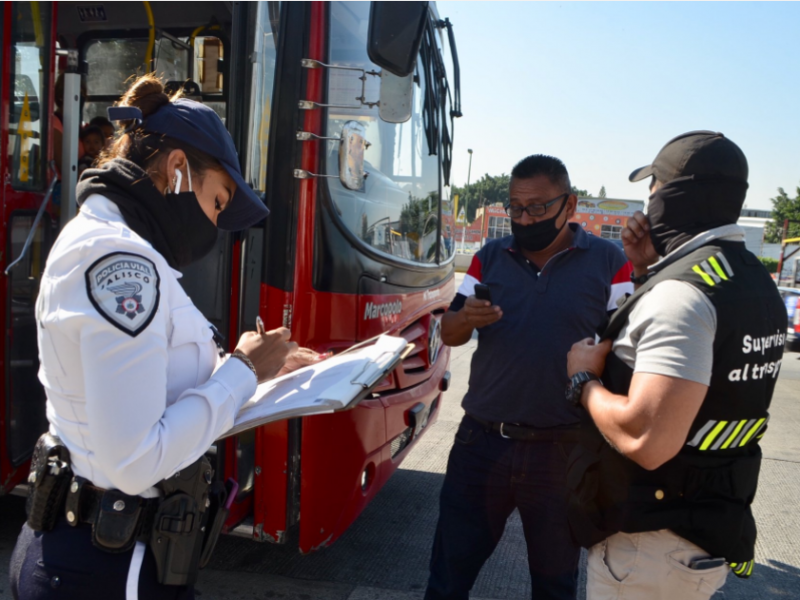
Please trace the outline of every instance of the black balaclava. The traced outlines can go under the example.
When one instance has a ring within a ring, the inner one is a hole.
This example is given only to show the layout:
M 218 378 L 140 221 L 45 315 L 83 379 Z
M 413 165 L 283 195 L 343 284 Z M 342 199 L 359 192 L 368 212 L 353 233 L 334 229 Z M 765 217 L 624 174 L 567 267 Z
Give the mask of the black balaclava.
M 511 229 L 515 240 L 522 249 L 532 252 L 540 251 L 550 246 L 555 240 L 565 225 L 566 227 L 567 219 L 561 228 L 556 227 L 556 221 L 560 216 L 570 196 L 566 195 L 558 212 L 554 217 L 528 225 L 521 225 L 512 220 L 511 223 Z
M 166 260 L 172 269 L 180 269 L 204 257 L 213 249 L 218 237 L 218 229 L 202 209 L 194 191 L 161 195 L 145 171 L 136 164 L 126 159 L 116 158 L 97 168 L 85 170 L 77 187 L 77 201 L 80 206 L 90 195 L 97 194 L 104 196 L 116 204 L 129 227 L 153 246 Z
M 650 235 L 654 248 L 660 256 L 664 256 L 700 233 L 721 226 L 736 223 L 740 215 L 748 186 L 746 182 L 737 179 L 694 175 L 677 178 L 665 184 L 649 197 L 648 214 L 651 228 Z

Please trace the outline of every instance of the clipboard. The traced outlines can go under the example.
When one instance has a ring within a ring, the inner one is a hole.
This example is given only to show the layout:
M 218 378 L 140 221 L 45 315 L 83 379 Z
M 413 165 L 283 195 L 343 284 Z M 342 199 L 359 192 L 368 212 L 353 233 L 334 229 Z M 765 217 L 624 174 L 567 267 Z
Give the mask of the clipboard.
M 297 370 L 259 385 L 255 395 L 243 405 L 235 419 L 233 427 L 217 439 L 223 439 L 268 423 L 297 417 L 336 412 L 352 409 L 372 391 L 415 347 L 403 338 L 381 335 L 372 344 L 346 350 L 324 361 Z

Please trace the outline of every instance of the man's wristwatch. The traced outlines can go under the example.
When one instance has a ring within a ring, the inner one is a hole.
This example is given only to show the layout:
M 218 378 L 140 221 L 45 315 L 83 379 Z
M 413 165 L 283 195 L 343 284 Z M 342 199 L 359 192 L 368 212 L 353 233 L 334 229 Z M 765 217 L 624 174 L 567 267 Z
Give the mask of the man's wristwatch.
M 630 276 L 631 282 L 636 285 L 641 285 L 647 282 L 652 275 L 652 273 L 648 272 L 643 275 L 636 277 L 633 271 Z
M 590 381 L 601 381 L 599 377 L 593 373 L 586 371 L 582 371 L 573 375 L 567 385 L 565 394 L 568 401 L 575 406 L 580 407 L 583 386 Z

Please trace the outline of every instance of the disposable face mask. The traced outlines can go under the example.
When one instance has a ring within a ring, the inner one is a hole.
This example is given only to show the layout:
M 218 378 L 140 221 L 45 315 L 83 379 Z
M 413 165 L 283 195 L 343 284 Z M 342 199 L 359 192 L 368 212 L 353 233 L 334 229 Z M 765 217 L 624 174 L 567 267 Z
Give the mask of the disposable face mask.
M 183 177 L 181 171 L 176 168 L 175 175 L 176 179 L 175 192 L 170 191 L 166 196 L 167 207 L 174 217 L 178 234 L 184 241 L 176 257 L 176 261 L 179 267 L 184 267 L 201 259 L 212 251 L 217 241 L 218 229 L 204 212 L 196 195 L 193 191 L 190 167 L 187 160 L 187 173 L 189 188 L 188 192 L 180 192 Z
M 550 246 L 555 240 L 565 225 L 567 220 L 560 228 L 556 227 L 556 222 L 566 205 L 569 196 L 565 197 L 557 214 L 553 217 L 549 219 L 537 222 L 527 226 L 519 224 L 512 220 L 511 225 L 512 233 L 517 243 L 522 249 L 533 252 L 542 250 Z

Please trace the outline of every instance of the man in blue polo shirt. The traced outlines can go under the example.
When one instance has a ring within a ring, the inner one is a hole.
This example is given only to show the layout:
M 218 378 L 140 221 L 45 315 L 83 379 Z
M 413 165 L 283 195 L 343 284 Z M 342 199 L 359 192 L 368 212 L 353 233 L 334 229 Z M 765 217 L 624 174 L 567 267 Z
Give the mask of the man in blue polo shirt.
M 515 508 L 519 509 L 527 545 L 533 599 L 571 599 L 576 597 L 579 548 L 570 537 L 567 515 L 566 466 L 569 455 L 576 442 L 580 411 L 565 401 L 564 390 L 568 381 L 565 358 L 573 343 L 593 334 L 604 324 L 619 298 L 633 291 L 630 266 L 620 248 L 568 222 L 575 212 L 577 197 L 572 193 L 568 172 L 560 159 L 536 154 L 521 161 L 512 170 L 507 211 L 512 221 L 512 235 L 489 243 L 475 256 L 456 297 L 442 320 L 442 339 L 450 346 L 464 345 L 478 329 L 478 345 L 472 360 L 469 388 L 462 404 L 466 414 L 456 434 L 440 498 L 440 514 L 434 541 L 426 600 L 466 600 L 480 570 L 500 540 L 507 519 Z M 493 303 L 475 299 L 474 288 L 478 282 L 489 286 Z

